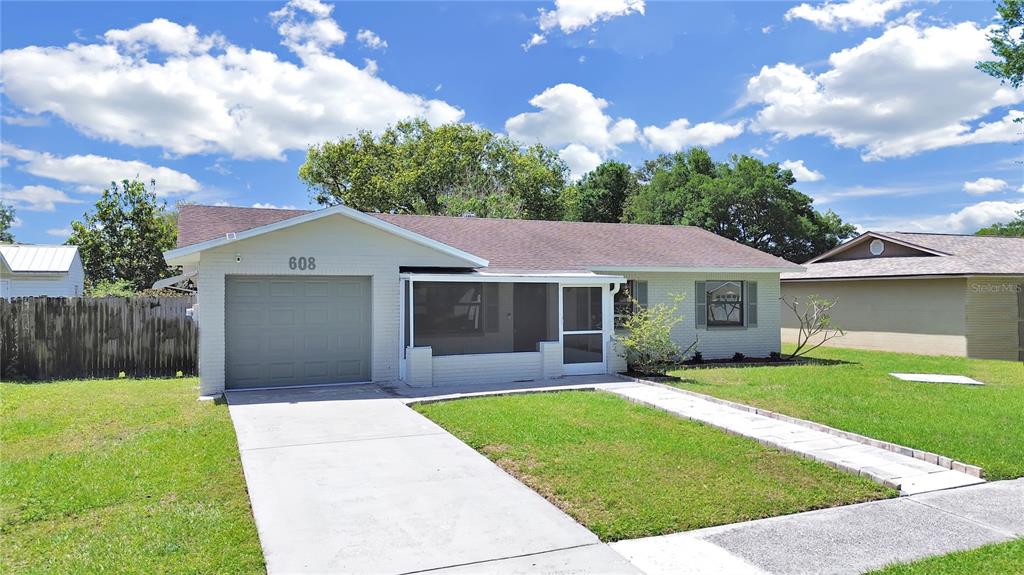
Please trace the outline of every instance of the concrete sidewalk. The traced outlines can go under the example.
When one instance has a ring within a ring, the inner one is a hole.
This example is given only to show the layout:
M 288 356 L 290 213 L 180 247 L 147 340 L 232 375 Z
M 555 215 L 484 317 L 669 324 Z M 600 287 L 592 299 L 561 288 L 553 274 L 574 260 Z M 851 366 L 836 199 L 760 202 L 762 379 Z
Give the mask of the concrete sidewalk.
M 905 562 L 977 547 L 1024 536 L 1024 479 L 1018 479 L 791 515 L 681 533 L 612 543 L 612 547 L 649 575 L 689 575 L 717 573 L 744 574 L 858 574 L 898 562 Z
M 440 427 L 416 413 L 386 389 L 366 386 L 287 390 L 228 392 L 229 411 L 234 423 L 255 520 L 269 573 L 408 573 L 426 571 L 445 573 L 639 573 L 636 569 L 584 527 Z
M 822 431 L 734 408 L 674 390 L 652 385 L 635 383 L 601 386 L 605 390 L 637 402 L 668 411 L 685 418 L 703 422 L 726 431 L 751 438 L 786 451 L 810 458 L 851 473 L 863 475 L 881 483 L 900 489 L 902 494 L 908 495 L 984 483 L 982 479 L 905 455 L 842 438 Z

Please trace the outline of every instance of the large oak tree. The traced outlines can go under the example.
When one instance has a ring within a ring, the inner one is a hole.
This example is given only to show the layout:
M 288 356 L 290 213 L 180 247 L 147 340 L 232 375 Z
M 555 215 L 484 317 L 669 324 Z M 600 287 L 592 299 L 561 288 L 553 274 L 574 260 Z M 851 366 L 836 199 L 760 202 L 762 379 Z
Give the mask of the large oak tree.
M 694 225 L 766 252 L 800 263 L 833 247 L 856 233 L 853 225 L 843 223 L 833 211 L 819 212 L 812 207 L 813 199 L 793 188 L 796 181 L 791 172 L 774 163 L 766 163 L 748 156 L 733 156 L 728 162 L 715 162 L 705 149 L 695 148 L 647 162 L 641 172 L 641 178 L 647 182 L 627 202 L 624 214 L 625 221 L 640 223 Z
M 558 198 L 566 182 L 567 168 L 554 151 L 539 145 L 524 148 L 514 141 L 473 125 L 449 124 L 433 127 L 424 120 L 400 122 L 377 136 L 367 131 L 336 141 L 310 146 L 305 163 L 299 168 L 299 176 L 309 187 L 316 202 L 322 205 L 344 204 L 362 211 L 425 214 L 463 215 L 469 213 L 479 216 L 533 219 L 558 219 L 560 215 Z

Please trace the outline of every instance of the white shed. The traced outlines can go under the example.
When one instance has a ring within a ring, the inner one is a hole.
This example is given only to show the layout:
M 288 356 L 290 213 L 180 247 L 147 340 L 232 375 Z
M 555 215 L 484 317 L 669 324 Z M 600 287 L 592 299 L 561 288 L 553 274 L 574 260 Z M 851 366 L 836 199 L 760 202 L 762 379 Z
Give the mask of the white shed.
M 84 287 L 84 270 L 77 246 L 49 245 L 1 245 L 0 250 L 0 298 L 29 297 L 36 296 L 67 297 L 82 296 Z

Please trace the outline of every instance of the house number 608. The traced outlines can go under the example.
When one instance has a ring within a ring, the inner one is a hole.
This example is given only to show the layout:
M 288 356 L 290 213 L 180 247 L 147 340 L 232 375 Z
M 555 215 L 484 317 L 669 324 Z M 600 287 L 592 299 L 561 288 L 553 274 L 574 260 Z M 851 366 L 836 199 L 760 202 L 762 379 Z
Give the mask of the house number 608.
M 299 257 L 291 256 L 288 261 L 290 270 L 316 270 L 316 264 L 315 257 Z

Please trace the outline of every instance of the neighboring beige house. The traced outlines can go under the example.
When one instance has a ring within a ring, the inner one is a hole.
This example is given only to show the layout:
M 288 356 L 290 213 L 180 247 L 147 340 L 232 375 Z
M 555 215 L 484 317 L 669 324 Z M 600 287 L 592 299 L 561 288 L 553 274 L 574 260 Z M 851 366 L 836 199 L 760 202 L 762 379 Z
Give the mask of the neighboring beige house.
M 846 331 L 846 335 L 828 342 L 832 346 L 927 354 L 1024 361 L 1024 238 L 1016 238 L 892 232 L 868 232 L 804 264 L 806 271 L 782 274 L 782 294 L 789 300 L 815 295 L 839 301 L 831 313 L 835 323 Z M 798 325 L 791 310 L 783 309 L 783 341 L 794 342 Z
M 684 348 L 696 339 L 704 357 L 765 356 L 780 349 L 779 272 L 802 269 L 791 263 L 694 227 L 514 220 L 364 213 L 342 206 L 313 211 L 197 206 L 181 206 L 177 248 L 164 254 L 168 264 L 183 266 L 181 278 L 192 278 L 198 290 L 195 314 L 200 326 L 200 392 L 213 396 L 227 389 L 399 380 L 419 386 L 528 380 L 574 374 L 612 373 L 626 368 L 615 338 L 615 316 L 629 306 L 622 288 L 628 285 L 641 303 L 671 302 L 676 295 L 684 297 L 681 310 L 685 318 L 672 334 Z
M 55 297 L 70 297 L 79 296 L 83 294 L 84 274 L 82 263 L 77 246 L 49 245 L 15 245 L 0 245 L 0 298 L 44 296 Z

